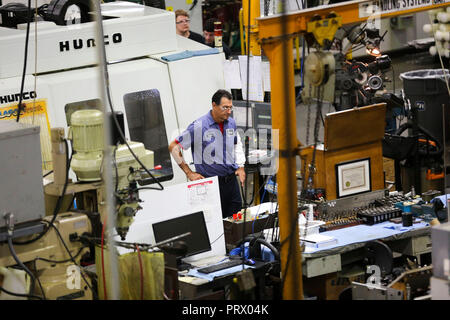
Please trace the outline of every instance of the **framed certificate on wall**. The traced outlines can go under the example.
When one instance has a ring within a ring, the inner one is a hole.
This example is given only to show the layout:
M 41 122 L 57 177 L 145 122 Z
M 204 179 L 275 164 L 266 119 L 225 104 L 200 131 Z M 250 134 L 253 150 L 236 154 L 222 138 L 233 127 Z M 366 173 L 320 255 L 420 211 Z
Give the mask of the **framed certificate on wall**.
M 371 191 L 371 181 L 370 158 L 361 159 L 347 162 L 335 164 L 336 174 L 336 193 L 338 198 L 353 195 L 360 193 Z

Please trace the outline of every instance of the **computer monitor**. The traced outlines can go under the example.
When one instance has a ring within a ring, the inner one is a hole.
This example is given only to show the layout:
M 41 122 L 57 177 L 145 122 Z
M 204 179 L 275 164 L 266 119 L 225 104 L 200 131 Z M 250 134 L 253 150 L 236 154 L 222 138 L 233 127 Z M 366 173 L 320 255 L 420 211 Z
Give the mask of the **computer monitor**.
M 258 102 L 259 103 L 255 103 L 254 110 L 254 125 L 256 129 L 271 129 L 272 127 L 271 109 L 271 105 L 270 103 Z
M 245 129 L 247 125 L 247 102 L 245 101 L 233 101 L 233 110 L 231 116 L 236 122 L 236 126 L 239 128 Z M 249 101 L 248 116 L 248 127 L 251 128 L 253 127 L 253 107 L 254 103 L 250 102 Z
M 175 237 L 188 232 L 192 234 L 181 239 L 179 239 L 187 244 L 187 253 L 182 257 L 176 257 L 179 258 L 184 258 L 212 250 L 203 212 L 201 211 L 152 224 L 153 231 L 156 243 Z

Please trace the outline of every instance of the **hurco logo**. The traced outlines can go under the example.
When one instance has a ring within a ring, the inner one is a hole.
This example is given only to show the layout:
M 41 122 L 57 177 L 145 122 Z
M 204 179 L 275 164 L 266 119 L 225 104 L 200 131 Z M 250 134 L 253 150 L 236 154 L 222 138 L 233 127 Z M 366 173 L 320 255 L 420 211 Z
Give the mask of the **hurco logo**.
M 16 94 L 12 94 L 1 96 L 0 97 L 0 104 L 2 104 L 14 102 L 19 102 L 20 100 L 20 93 L 14 93 Z M 37 96 L 35 91 L 31 91 L 29 92 L 24 92 L 22 95 L 22 100 L 34 99 Z
M 85 48 L 95 47 L 95 38 L 83 39 L 79 38 L 81 39 L 74 39 L 71 41 L 68 40 L 59 42 L 59 46 L 60 52 L 69 51 L 74 49 L 77 50 Z M 110 43 L 110 39 L 114 44 L 121 43 L 122 41 L 122 34 L 120 33 L 114 33 L 111 38 L 107 35 L 104 35 L 104 41 L 105 45 L 109 45 Z

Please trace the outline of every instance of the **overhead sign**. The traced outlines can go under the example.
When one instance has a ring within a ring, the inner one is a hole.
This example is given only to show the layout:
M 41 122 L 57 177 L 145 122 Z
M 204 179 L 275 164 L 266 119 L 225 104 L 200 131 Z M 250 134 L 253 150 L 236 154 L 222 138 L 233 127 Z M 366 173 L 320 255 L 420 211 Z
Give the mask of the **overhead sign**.
M 359 4 L 359 18 L 369 17 L 373 15 L 385 14 L 388 13 L 395 12 L 428 6 L 450 2 L 450 0 L 377 0 L 375 1 L 367 2 Z

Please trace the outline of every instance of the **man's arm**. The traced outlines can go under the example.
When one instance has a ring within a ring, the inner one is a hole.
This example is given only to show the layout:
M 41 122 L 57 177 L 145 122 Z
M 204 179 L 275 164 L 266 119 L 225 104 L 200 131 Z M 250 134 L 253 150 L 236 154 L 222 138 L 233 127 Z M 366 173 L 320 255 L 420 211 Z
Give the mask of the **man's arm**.
M 175 140 L 170 143 L 170 144 L 168 148 L 170 153 L 171 153 L 176 162 L 186 175 L 187 177 L 190 181 L 202 179 L 205 178 L 200 174 L 192 171 L 189 167 L 185 161 L 181 152 L 181 148 L 179 144 L 178 144 L 176 140 Z

